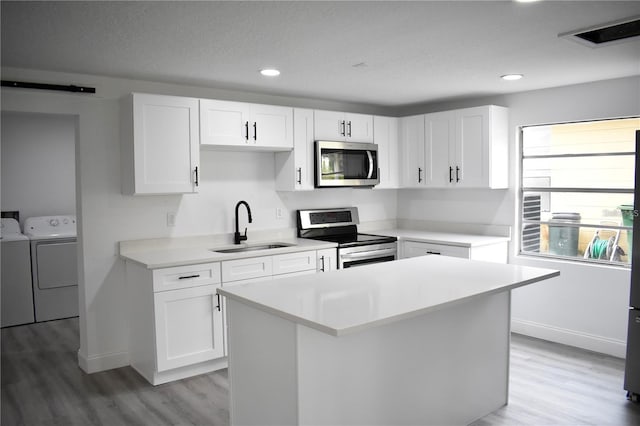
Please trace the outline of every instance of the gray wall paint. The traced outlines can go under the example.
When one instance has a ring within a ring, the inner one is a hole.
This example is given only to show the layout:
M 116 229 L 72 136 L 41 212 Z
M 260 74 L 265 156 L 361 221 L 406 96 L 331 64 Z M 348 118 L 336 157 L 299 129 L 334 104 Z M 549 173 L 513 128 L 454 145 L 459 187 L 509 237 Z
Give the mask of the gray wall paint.
M 76 209 L 75 190 L 75 150 L 76 124 L 75 117 L 66 115 L 32 114 L 2 112 L 1 152 L 2 162 L 2 191 L 1 206 L 2 210 L 19 210 L 22 224 L 27 217 L 66 214 L 75 214 Z

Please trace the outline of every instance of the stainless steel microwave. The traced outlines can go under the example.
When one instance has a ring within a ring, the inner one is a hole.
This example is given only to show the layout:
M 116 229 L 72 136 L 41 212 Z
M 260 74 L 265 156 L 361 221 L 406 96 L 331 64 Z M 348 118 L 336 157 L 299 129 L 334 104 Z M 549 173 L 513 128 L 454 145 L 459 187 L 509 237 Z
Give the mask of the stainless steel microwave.
M 327 141 L 315 141 L 315 187 L 371 187 L 379 183 L 378 150 L 377 144 L 349 142 Z

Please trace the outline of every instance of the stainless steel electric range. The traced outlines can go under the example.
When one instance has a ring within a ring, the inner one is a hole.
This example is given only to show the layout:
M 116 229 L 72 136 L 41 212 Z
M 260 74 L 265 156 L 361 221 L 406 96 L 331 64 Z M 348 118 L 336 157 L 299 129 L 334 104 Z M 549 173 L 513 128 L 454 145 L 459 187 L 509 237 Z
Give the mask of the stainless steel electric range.
M 357 226 L 359 219 L 357 207 L 304 210 L 297 210 L 297 219 L 298 237 L 338 243 L 338 268 L 342 269 L 374 263 L 392 261 L 397 258 L 397 238 L 370 234 L 358 233 Z

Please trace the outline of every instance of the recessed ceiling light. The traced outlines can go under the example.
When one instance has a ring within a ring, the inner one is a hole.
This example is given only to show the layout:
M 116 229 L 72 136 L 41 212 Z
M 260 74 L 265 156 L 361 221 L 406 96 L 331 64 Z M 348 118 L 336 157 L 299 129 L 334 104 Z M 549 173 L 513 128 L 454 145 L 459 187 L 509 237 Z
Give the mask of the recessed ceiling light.
M 522 74 L 505 74 L 507 75 L 502 75 L 501 77 L 503 80 L 512 81 L 518 80 L 524 77 L 523 76 Z
M 280 75 L 280 71 L 276 69 L 270 68 L 266 68 L 268 69 L 264 69 L 260 70 L 260 73 L 264 76 L 274 77 Z

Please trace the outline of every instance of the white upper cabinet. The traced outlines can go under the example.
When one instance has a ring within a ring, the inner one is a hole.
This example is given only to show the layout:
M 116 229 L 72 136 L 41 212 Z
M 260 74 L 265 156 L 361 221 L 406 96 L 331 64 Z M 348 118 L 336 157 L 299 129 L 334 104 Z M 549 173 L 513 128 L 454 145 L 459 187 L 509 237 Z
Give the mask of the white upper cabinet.
M 199 129 L 198 100 L 193 98 L 134 93 L 121 101 L 121 125 L 123 193 L 132 195 L 145 194 L 158 194 L 191 193 L 197 192 L 198 180 L 199 146 Z
M 374 143 L 378 145 L 378 158 L 380 182 L 375 188 L 398 188 L 400 183 L 399 172 L 399 157 L 398 118 L 392 117 L 374 116 Z
M 289 150 L 293 149 L 293 108 L 285 107 L 205 99 L 200 99 L 200 142 L 203 147 L 217 147 L 231 149 L 239 147 L 261 150 L 270 150 L 274 151 Z
M 315 110 L 314 115 L 314 130 L 315 140 L 342 141 L 363 142 L 370 143 L 374 141 L 373 130 L 373 116 L 371 115 L 319 110 Z
M 401 118 L 401 137 L 403 152 L 403 186 L 408 187 L 423 187 L 446 188 L 459 187 L 499 189 L 508 187 L 508 109 L 496 106 L 483 106 Z
M 402 170 L 401 178 L 403 187 L 424 187 L 426 183 L 426 178 L 431 176 L 431 168 L 427 169 L 426 155 L 425 152 L 430 151 L 430 147 L 426 146 L 425 137 L 425 115 L 417 115 L 415 116 L 402 117 L 400 120 L 400 136 L 402 156 L 401 158 Z
M 278 152 L 275 154 L 276 184 L 276 190 L 281 191 L 302 191 L 314 189 L 314 114 L 313 110 L 296 108 L 293 113 L 294 149 L 290 152 Z
M 456 186 L 466 187 L 499 189 L 508 187 L 508 108 L 496 106 L 483 106 L 479 107 L 457 110 L 455 117 L 455 147 L 452 165 L 457 173 L 455 180 Z

